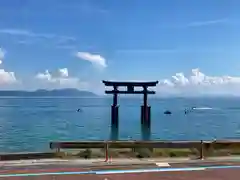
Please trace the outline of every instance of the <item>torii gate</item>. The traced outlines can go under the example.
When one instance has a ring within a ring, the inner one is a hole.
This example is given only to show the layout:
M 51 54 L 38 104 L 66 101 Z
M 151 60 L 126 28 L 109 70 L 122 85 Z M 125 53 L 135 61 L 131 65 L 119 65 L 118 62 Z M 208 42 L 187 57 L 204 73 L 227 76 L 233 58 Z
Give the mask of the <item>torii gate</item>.
M 113 94 L 113 103 L 111 109 L 111 122 L 112 126 L 117 127 L 118 127 L 119 122 L 119 117 L 118 113 L 119 109 L 118 100 L 118 94 L 143 94 L 143 104 L 141 107 L 141 124 L 150 128 L 151 124 L 151 106 L 148 105 L 148 94 L 155 94 L 155 91 L 152 91 L 148 90 L 148 87 L 155 87 L 158 83 L 158 81 L 148 82 L 123 82 L 105 81 L 104 80 L 102 81 L 105 85 L 106 86 L 112 86 L 113 88 L 113 90 L 106 90 L 105 93 L 108 94 Z M 127 87 L 127 90 L 118 90 L 118 87 L 122 86 L 120 87 L 124 86 Z M 134 87 L 141 87 L 144 89 L 140 90 L 134 90 Z

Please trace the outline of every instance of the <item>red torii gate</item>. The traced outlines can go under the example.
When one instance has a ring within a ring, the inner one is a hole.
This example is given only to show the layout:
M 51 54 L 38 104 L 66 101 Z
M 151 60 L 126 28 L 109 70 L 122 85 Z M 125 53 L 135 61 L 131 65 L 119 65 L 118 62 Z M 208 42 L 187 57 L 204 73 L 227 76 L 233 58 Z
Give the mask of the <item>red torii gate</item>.
M 106 90 L 105 93 L 108 94 L 113 94 L 113 103 L 111 109 L 111 120 L 112 126 L 117 127 L 118 127 L 119 122 L 119 117 L 118 113 L 119 109 L 118 100 L 118 94 L 143 94 L 143 104 L 141 107 L 141 124 L 150 128 L 151 124 L 151 106 L 148 105 L 148 94 L 155 94 L 155 91 L 152 91 L 148 90 L 148 87 L 155 87 L 158 83 L 158 81 L 146 82 L 123 82 L 107 81 L 103 81 L 105 80 L 101 81 L 106 85 L 104 86 L 112 86 L 113 88 L 113 90 Z M 127 90 L 118 90 L 118 87 L 125 87 L 123 86 L 127 87 Z M 144 89 L 140 90 L 134 90 L 134 87 L 141 87 Z

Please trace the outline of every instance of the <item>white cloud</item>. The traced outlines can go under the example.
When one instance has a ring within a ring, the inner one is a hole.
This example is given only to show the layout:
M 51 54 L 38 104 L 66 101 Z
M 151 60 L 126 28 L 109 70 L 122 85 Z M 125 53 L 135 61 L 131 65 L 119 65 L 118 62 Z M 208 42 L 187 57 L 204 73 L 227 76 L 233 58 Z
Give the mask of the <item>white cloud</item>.
M 4 70 L 6 69 L 0 69 L 0 85 L 7 85 L 17 83 L 17 78 L 16 80 L 15 73 L 13 72 L 8 72 Z M 0 48 L 0 64 L 4 63 L 3 62 L 3 60 L 5 56 L 6 51 L 4 50 L 2 49 L 4 48 Z
M 77 40 L 73 37 L 69 36 L 60 35 L 45 33 L 36 33 L 32 31 L 23 29 L 0 29 L 0 33 L 2 34 L 6 34 L 20 36 L 34 37 L 43 38 L 60 38 L 58 39 L 62 41 L 65 40 L 63 41 L 70 40 L 74 41 Z
M 158 88 L 159 92 L 166 92 L 171 93 L 191 95 L 198 94 L 213 94 L 217 95 L 221 94 L 225 95 L 229 94 L 230 95 L 240 95 L 240 77 L 228 76 L 209 76 L 200 71 L 197 67 L 196 69 L 192 69 L 191 75 L 189 76 L 185 76 L 183 72 L 177 73 L 170 78 L 168 79 L 161 80 L 159 85 Z
M 25 30 L 17 29 L 0 29 L 0 33 L 6 34 L 17 35 L 31 36 L 35 35 L 29 31 Z
M 236 22 L 235 23 L 233 19 L 226 18 L 222 17 L 224 18 L 213 19 L 203 20 L 197 20 L 190 22 L 179 22 L 163 24 L 162 25 L 161 27 L 164 28 L 182 29 L 183 28 L 199 28 L 207 26 L 224 25 L 234 25 Z
M 37 79 L 42 80 L 51 81 L 52 80 L 52 76 L 49 72 L 48 70 L 44 70 L 46 71 L 43 73 L 38 73 L 36 76 Z
M 89 61 L 90 62 L 95 65 L 97 65 L 104 68 L 107 67 L 106 60 L 105 58 L 100 55 L 96 54 L 92 54 L 87 52 L 78 52 L 77 51 L 76 56 L 79 58 L 83 60 Z
M 1 65 L 4 58 L 5 54 L 5 52 L 1 47 L 0 49 L 0 63 Z
M 215 24 L 219 24 L 228 22 L 228 19 L 218 19 L 214 20 L 202 21 L 199 21 L 193 22 L 187 25 L 189 27 L 195 27 L 206 26 Z
M 69 75 L 68 74 L 68 69 L 66 68 L 61 68 L 63 69 L 59 69 L 60 77 L 66 77 L 66 79 Z
M 17 80 L 15 76 L 15 73 L 13 72 L 8 72 L 3 69 L 0 69 L 0 85 L 13 84 L 17 82 Z
M 63 69 L 58 69 L 57 72 L 52 72 L 51 74 L 48 70 L 44 70 L 46 71 L 42 73 L 38 73 L 35 77 L 37 79 L 44 83 L 46 84 L 44 85 L 50 85 L 46 87 L 57 88 L 79 88 L 84 84 L 85 84 L 84 82 L 80 82 L 80 79 L 75 77 L 71 77 L 70 78 L 69 73 L 67 68 L 61 68 Z
M 57 36 L 54 34 L 49 34 L 39 33 L 35 33 L 31 31 L 23 29 L 0 29 L 0 33 L 2 34 L 6 34 L 18 36 L 36 37 L 43 38 L 53 38 Z

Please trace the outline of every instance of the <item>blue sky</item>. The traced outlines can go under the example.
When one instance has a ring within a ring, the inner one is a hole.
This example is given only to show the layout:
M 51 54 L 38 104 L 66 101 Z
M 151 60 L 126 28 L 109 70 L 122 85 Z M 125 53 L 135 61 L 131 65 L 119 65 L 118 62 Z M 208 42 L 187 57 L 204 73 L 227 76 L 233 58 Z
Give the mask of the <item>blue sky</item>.
M 240 36 L 239 31 L 240 23 L 239 0 L 203 0 L 199 1 L 187 0 L 171 0 L 167 1 L 153 0 L 149 1 L 125 0 L 117 1 L 107 0 L 10 0 L 8 1 L 0 1 L 0 45 L 1 49 L 0 54 L 1 63 L 0 84 L 2 89 L 16 88 L 21 89 L 76 87 L 80 89 L 87 89 L 100 92 L 104 88 L 101 84 L 100 80 L 160 80 L 158 91 L 179 93 L 192 91 L 201 92 L 208 88 L 212 91 L 235 93 L 240 89 L 240 63 L 239 58 Z M 230 92 L 229 83 L 234 87 Z

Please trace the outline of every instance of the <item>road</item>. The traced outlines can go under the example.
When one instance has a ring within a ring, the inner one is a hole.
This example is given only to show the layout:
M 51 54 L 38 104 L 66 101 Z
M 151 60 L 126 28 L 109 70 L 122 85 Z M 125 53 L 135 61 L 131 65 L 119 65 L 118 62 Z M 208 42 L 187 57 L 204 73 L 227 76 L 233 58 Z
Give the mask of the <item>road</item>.
M 159 163 L 153 162 L 152 164 L 124 165 L 116 165 L 102 164 L 89 166 L 79 165 L 75 164 L 75 165 L 68 164 L 62 165 L 58 164 L 54 165 L 11 166 L 1 167 L 0 174 L 0 179 L 9 180 L 33 180 L 31 179 L 42 180 L 75 180 L 73 179 L 82 180 L 124 180 L 131 180 L 135 179 L 144 180 L 148 179 L 151 180 L 193 180 L 191 179 L 198 180 L 238 180 L 240 175 L 240 161 L 215 161 L 209 162 L 200 160 L 195 162 L 173 163 L 165 163 L 163 162 Z

